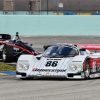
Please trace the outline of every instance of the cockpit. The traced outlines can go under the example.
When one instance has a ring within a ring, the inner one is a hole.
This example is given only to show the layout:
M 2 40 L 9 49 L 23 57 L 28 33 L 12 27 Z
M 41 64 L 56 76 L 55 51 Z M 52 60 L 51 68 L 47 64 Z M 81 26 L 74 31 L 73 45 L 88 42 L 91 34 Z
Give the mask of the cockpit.
M 79 52 L 77 48 L 69 45 L 64 46 L 66 45 L 56 45 L 48 47 L 48 49 L 44 52 L 43 56 L 48 57 L 73 57 L 80 54 L 79 53 Z

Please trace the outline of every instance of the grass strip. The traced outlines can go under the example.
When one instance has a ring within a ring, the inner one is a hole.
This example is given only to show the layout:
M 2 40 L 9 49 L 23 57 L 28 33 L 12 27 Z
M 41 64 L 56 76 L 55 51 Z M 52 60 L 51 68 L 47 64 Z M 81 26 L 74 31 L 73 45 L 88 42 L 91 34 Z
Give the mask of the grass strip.
M 14 66 L 13 66 L 6 64 L 0 64 L 0 71 L 16 71 L 16 67 Z

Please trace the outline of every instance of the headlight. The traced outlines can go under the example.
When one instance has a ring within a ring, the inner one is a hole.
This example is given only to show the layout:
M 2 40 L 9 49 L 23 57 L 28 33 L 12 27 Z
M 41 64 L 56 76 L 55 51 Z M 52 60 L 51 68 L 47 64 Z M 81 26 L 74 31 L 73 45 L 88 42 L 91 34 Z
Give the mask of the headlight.
M 70 70 L 74 71 L 78 69 L 77 68 L 75 65 L 71 65 L 70 68 Z
M 82 66 L 80 65 L 70 65 L 69 68 L 70 66 L 70 70 L 75 71 L 82 71 Z
M 27 61 L 18 61 L 17 68 L 18 70 L 22 70 L 27 71 L 29 68 L 29 62 Z
M 82 71 L 83 69 L 84 68 L 80 65 L 78 65 L 77 68 L 78 71 Z

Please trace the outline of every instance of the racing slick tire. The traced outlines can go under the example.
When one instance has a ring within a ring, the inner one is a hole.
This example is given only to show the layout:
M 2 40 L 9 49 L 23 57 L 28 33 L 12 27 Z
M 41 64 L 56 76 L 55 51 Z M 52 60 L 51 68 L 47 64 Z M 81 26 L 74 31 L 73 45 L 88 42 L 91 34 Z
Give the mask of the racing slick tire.
M 13 48 L 9 46 L 4 46 L 2 54 L 2 58 L 3 62 L 12 62 L 13 60 Z
M 90 66 L 88 61 L 86 61 L 84 72 L 84 79 L 90 79 Z

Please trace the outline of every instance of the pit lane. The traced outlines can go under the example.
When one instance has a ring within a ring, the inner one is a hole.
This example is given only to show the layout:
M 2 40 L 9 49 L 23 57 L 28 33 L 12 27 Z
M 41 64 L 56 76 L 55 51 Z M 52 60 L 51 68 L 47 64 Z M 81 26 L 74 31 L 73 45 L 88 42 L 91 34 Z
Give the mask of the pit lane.
M 75 80 L 57 79 L 43 79 L 25 80 L 20 80 L 15 77 L 15 75 L 9 75 L 5 76 L 0 76 L 0 100 L 57 100 L 55 99 L 60 100 L 99 100 L 100 98 L 100 78 L 96 79 L 86 80 Z M 33 46 L 39 50 L 43 51 L 42 50 L 44 49 L 41 49 L 44 44 L 55 43 L 60 42 L 58 43 L 62 42 L 75 43 L 100 43 L 100 37 L 35 37 L 31 38 L 27 37 L 28 38 L 24 38 L 27 42 L 27 40 L 31 42 L 32 43 L 33 41 Z

